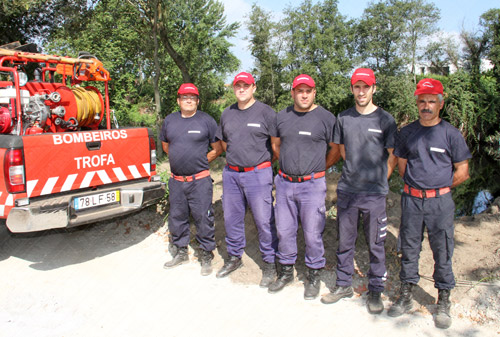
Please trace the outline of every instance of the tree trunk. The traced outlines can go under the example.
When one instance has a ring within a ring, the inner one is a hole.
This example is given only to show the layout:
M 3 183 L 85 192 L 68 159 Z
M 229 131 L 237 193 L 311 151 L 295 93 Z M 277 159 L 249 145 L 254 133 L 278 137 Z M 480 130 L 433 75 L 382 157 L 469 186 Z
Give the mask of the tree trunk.
M 168 53 L 181 72 L 183 78 L 183 82 L 186 83 L 191 83 L 192 81 L 187 67 L 183 59 L 176 51 L 172 46 L 168 37 L 168 34 L 162 28 L 160 31 L 160 35 L 163 43 Z
M 156 115 L 157 147 L 156 151 L 157 157 L 161 157 L 163 153 L 163 149 L 161 145 L 161 141 L 160 137 L 162 121 L 161 114 L 161 100 L 159 86 L 161 71 L 158 56 L 158 10 L 159 4 L 158 0 L 154 1 L 154 10 L 153 31 L 154 53 L 154 64 L 155 68 L 154 87 L 154 94 L 155 102 L 156 110 L 155 108 Z

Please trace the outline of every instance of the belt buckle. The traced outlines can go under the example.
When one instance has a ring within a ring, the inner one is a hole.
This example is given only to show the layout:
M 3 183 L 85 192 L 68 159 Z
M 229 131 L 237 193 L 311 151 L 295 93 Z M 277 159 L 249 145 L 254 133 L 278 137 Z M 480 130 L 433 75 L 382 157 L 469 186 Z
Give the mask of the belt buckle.
M 184 176 L 182 177 L 184 182 L 188 182 L 187 177 L 188 176 Z

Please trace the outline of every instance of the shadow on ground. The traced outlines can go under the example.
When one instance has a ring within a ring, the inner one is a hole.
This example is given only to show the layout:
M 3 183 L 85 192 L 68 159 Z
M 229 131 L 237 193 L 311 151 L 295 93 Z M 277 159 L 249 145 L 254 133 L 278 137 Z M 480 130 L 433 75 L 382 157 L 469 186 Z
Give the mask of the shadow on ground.
M 14 257 L 32 262 L 30 267 L 39 270 L 50 270 L 91 260 L 113 253 L 139 243 L 159 229 L 163 224 L 163 216 L 157 213 L 154 205 L 134 215 L 67 229 L 56 229 L 31 233 L 11 233 L 4 225 L 0 229 L 0 261 L 10 257 Z

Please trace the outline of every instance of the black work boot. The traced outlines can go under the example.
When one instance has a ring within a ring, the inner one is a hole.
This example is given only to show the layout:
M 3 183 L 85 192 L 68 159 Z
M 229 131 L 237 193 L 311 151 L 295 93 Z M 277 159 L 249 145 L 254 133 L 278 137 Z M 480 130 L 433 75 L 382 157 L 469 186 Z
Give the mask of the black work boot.
M 178 247 L 174 256 L 172 260 L 165 263 L 164 266 L 165 269 L 169 269 L 189 262 L 188 251 L 187 247 Z
M 229 260 L 226 260 L 222 268 L 217 272 L 216 277 L 219 278 L 223 278 L 227 276 L 231 273 L 239 268 L 243 265 L 240 257 L 232 256 L 230 255 L 228 259 Z
M 275 262 L 271 263 L 264 262 L 264 265 L 262 269 L 262 278 L 259 285 L 262 288 L 268 288 L 270 284 L 274 282 L 276 278 L 277 274 L 276 270 L 276 266 Z
M 451 305 L 449 297 L 450 297 L 450 290 L 444 289 L 438 289 L 438 295 L 437 310 L 435 318 L 435 326 L 442 329 L 446 329 L 451 326 L 452 320 L 450 314 L 450 309 Z
M 388 315 L 392 317 L 397 317 L 412 310 L 413 306 L 413 302 L 412 291 L 414 284 L 408 283 L 402 283 L 399 297 L 396 301 L 391 307 L 388 312 Z
M 381 297 L 381 292 L 373 291 L 369 291 L 368 295 L 367 306 L 368 310 L 370 314 L 380 314 L 384 310 L 384 306 Z
M 318 297 L 320 288 L 320 269 L 312 269 L 308 268 L 308 273 L 306 278 L 304 294 L 304 299 L 308 300 L 312 300 Z
M 330 304 L 338 302 L 340 299 L 344 298 L 348 298 L 352 297 L 354 293 L 353 290 L 352 286 L 335 286 L 335 287 L 330 293 L 325 295 L 321 298 L 321 302 L 324 304 Z
M 207 276 L 211 274 L 213 269 L 212 268 L 212 261 L 214 257 L 214 256 L 213 252 L 200 249 L 200 255 L 199 259 L 201 266 L 201 275 L 203 276 Z
M 294 265 L 280 265 L 280 269 L 278 274 L 278 278 L 274 282 L 270 284 L 268 288 L 268 292 L 272 294 L 276 293 L 282 290 L 283 288 L 294 280 L 293 269 L 294 269 Z

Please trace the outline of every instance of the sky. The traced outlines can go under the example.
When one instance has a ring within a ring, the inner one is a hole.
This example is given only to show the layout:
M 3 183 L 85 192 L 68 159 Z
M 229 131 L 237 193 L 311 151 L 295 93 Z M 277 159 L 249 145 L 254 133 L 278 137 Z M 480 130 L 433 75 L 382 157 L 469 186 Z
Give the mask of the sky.
M 227 23 L 231 23 L 237 21 L 241 23 L 241 27 L 238 32 L 237 36 L 229 41 L 234 45 L 231 49 L 234 54 L 241 62 L 240 68 L 235 74 L 240 71 L 250 71 L 253 66 L 253 59 L 248 48 L 248 42 L 244 39 L 249 35 L 244 23 L 251 10 L 252 3 L 255 3 L 266 11 L 271 12 L 275 20 L 279 19 L 282 15 L 283 10 L 290 5 L 294 7 L 299 5 L 303 1 L 281 0 L 219 0 L 224 4 Z M 477 30 L 480 16 L 489 9 L 494 8 L 500 8 L 500 0 L 437 0 L 431 1 L 427 0 L 428 3 L 434 3 L 440 11 L 441 18 L 437 25 L 440 30 L 452 35 L 458 35 L 463 28 L 468 31 L 473 31 Z M 338 6 L 339 12 L 350 19 L 356 19 L 361 17 L 364 10 L 372 0 L 338 0 Z

